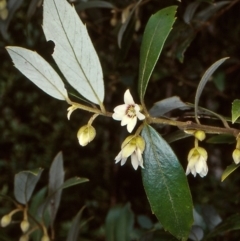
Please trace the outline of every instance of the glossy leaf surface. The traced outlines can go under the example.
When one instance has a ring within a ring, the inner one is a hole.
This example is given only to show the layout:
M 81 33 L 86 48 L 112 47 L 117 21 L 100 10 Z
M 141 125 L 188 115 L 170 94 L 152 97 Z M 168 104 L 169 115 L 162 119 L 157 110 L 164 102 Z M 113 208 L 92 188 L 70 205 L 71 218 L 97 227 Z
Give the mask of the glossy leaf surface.
M 10 46 L 6 48 L 8 52 L 11 57 L 16 68 L 20 71 L 30 80 L 41 89 L 48 94 L 53 97 L 60 100 L 65 100 L 68 95 L 63 82 L 55 70 L 51 67 L 49 63 L 45 61 L 42 57 L 35 52 L 30 50 L 19 47 L 10 47 Z
M 140 58 L 139 77 L 138 88 L 140 99 L 143 100 L 149 80 L 155 66 L 159 57 L 166 39 L 169 34 L 173 24 L 175 20 L 175 15 L 177 7 L 176 6 L 172 6 L 163 9 L 159 11 L 155 14 L 151 16 L 147 24 L 145 29 L 142 43 L 140 53 Z
M 55 47 L 53 57 L 66 79 L 82 96 L 94 103 L 101 105 L 104 97 L 104 87 L 102 70 L 99 59 L 94 48 L 87 32 L 86 26 L 83 24 L 75 10 L 66 0 L 45 0 L 43 7 L 43 29 L 47 40 L 51 40 L 55 43 Z
M 36 185 L 39 180 L 40 177 L 43 170 L 44 169 L 40 168 L 35 170 L 29 171 L 22 171 L 15 175 L 14 182 L 14 195 L 17 201 L 22 204 L 27 204 L 27 203 L 31 197 Z
M 153 213 L 155 214 L 160 222 L 166 230 L 179 239 L 187 240 L 193 221 L 193 206 L 190 192 L 185 173 L 177 158 L 171 148 L 161 136 L 150 126 L 145 126 L 142 132 L 142 136 L 145 140 L 146 146 L 143 157 L 144 159 L 144 165 L 145 169 L 142 169 L 142 175 L 144 187 Z

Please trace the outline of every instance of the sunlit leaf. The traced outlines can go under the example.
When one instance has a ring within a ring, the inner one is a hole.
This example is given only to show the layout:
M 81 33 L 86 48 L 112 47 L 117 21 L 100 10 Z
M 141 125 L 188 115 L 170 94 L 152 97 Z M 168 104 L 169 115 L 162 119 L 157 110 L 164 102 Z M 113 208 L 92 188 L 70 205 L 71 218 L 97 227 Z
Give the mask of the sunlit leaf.
M 209 79 L 214 72 L 225 60 L 229 58 L 228 56 L 217 61 L 209 67 L 202 77 L 200 81 L 196 92 L 195 99 L 195 105 L 194 103 L 195 109 L 195 119 L 197 120 L 198 107 L 199 99 L 206 84 Z
M 59 152 L 54 159 L 51 165 L 49 173 L 48 193 L 48 196 L 51 196 L 51 200 L 49 204 L 51 222 L 52 227 L 58 210 L 61 198 L 62 189 L 59 189 L 62 185 L 64 181 L 64 176 L 63 161 L 63 157 L 61 152 Z
M 232 106 L 232 123 L 236 123 L 235 122 L 240 116 L 240 100 L 238 99 L 237 99 L 233 101 Z
M 151 116 L 158 117 L 162 116 L 167 113 L 175 109 L 188 109 L 190 108 L 187 104 L 182 101 L 181 100 L 178 96 L 173 96 L 162 100 L 155 103 L 154 103 L 153 107 L 149 110 L 149 113 Z
M 133 212 L 131 211 L 130 204 L 128 203 L 123 207 L 114 207 L 110 209 L 107 215 L 106 220 L 106 225 L 105 223 L 106 229 L 106 240 L 109 241 L 128 241 L 132 240 L 130 234 L 133 228 L 134 218 Z
M 179 239 L 187 240 L 193 221 L 193 206 L 190 191 L 185 173 L 177 158 L 171 148 L 161 136 L 150 126 L 145 126 L 142 132 L 142 136 L 145 140 L 146 146 L 143 157 L 144 159 L 144 169 L 142 169 L 142 173 L 143 183 L 152 211 L 166 230 Z
M 224 171 L 221 178 L 221 181 L 223 181 L 232 173 L 240 166 L 240 164 L 236 164 L 234 163 L 228 166 L 227 167 Z
M 55 43 L 55 47 L 53 57 L 66 79 L 82 96 L 94 103 L 101 105 L 104 98 L 104 87 L 102 70 L 99 59 L 94 48 L 87 32 L 86 26 L 81 21 L 73 6 L 72 6 L 65 0 L 45 0 L 43 7 L 43 29 L 47 40 L 51 40 Z
M 79 230 L 80 226 L 80 221 L 84 208 L 82 208 L 77 214 L 74 218 L 71 225 L 69 232 L 68 231 L 67 241 L 78 241 L 79 239 L 79 234 L 80 228 Z
M 151 16 L 147 24 L 145 29 L 141 46 L 140 55 L 139 79 L 138 86 L 139 95 L 142 102 L 144 97 L 149 80 L 155 66 L 159 57 L 166 39 L 170 32 L 173 24 L 175 20 L 175 15 L 177 7 L 176 6 L 172 6 L 163 9 Z
M 38 182 L 40 177 L 43 170 L 42 168 L 41 168 L 30 171 L 23 171 L 16 174 L 14 180 L 14 195 L 17 201 L 22 204 L 27 204 L 27 203 L 30 199 L 37 183 Z
M 68 95 L 63 83 L 61 79 L 54 69 L 39 55 L 35 52 L 30 50 L 19 47 L 10 47 L 10 46 L 6 48 L 11 57 L 16 68 L 20 70 L 25 76 L 41 89 L 48 94 L 57 99 L 61 100 L 65 100 Z
M 226 233 L 227 233 L 234 230 L 240 230 L 240 214 L 233 214 L 233 215 L 229 217 L 218 225 L 214 230 L 207 235 L 205 240 L 209 240 L 209 238 Z

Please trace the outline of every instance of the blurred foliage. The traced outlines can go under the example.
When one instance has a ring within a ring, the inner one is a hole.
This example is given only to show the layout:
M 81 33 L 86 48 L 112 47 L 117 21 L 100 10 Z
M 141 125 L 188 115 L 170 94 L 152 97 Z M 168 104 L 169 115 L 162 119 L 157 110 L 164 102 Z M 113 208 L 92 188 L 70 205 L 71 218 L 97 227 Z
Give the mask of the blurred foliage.
M 20 171 L 41 167 L 47 170 L 55 154 L 62 150 L 65 161 L 66 178 L 73 176 L 83 176 L 89 178 L 91 182 L 63 191 L 63 198 L 57 217 L 58 240 L 65 240 L 70 221 L 82 206 L 86 206 L 82 218 L 86 220 L 93 218 L 81 228 L 82 240 L 104 240 L 103 227 L 109 209 L 116 204 L 131 203 L 131 209 L 138 218 L 140 214 L 147 219 L 147 223 L 156 223 L 156 218 L 152 214 L 142 186 L 140 170 L 134 171 L 130 165 L 121 166 L 114 164 L 114 159 L 119 151 L 121 142 L 126 134 L 119 124 L 108 118 L 99 117 L 95 122 L 97 134 L 96 139 L 84 148 L 79 146 L 76 136 L 77 130 L 89 120 L 91 114 L 78 110 L 72 114 L 71 121 L 67 121 L 67 103 L 53 99 L 40 90 L 15 69 L 4 47 L 9 45 L 25 47 L 36 51 L 55 67 L 51 54 L 54 50 L 54 43 L 45 41 L 42 29 L 42 1 L 28 1 L 24 0 L 12 14 L 6 29 L 6 20 L 0 20 L 2 36 L 0 42 L 1 71 L 0 76 L 0 103 L 1 117 L 0 122 L 1 136 L 0 143 L 1 193 L 13 196 L 13 182 L 14 174 Z M 197 86 L 202 75 L 207 68 L 218 59 L 229 56 L 230 60 L 224 63 L 205 87 L 199 105 L 225 116 L 231 116 L 231 103 L 240 96 L 240 24 L 239 17 L 240 1 L 199 1 L 195 9 L 189 7 L 193 0 L 178 1 L 174 0 L 143 0 L 135 10 L 123 34 L 120 49 L 118 45 L 119 32 L 122 26 L 121 19 L 133 9 L 137 1 L 117 0 L 109 0 L 106 6 L 85 5 L 88 1 L 74 1 L 81 18 L 86 25 L 103 67 L 106 94 L 105 105 L 109 111 L 122 102 L 124 91 L 129 87 L 137 101 L 137 82 L 140 46 L 145 25 L 150 16 L 158 10 L 171 5 L 178 5 L 177 19 L 154 71 L 145 96 L 148 109 L 156 102 L 167 97 L 178 96 L 184 101 L 193 103 Z M 239 185 L 240 177 L 238 170 L 221 183 L 221 175 L 224 169 L 232 163 L 231 155 L 234 145 L 230 144 L 211 144 L 203 143 L 209 154 L 208 163 L 210 171 L 205 179 L 189 177 L 189 181 L 194 203 L 206 208 L 211 205 L 223 220 L 239 211 L 240 197 Z M 171 144 L 185 169 L 187 164 L 187 154 L 192 146 L 193 139 L 188 138 Z M 209 236 L 209 240 L 240 240 L 239 231 L 232 231 L 216 236 Z M 176 111 L 168 115 L 186 121 L 195 115 L 186 111 Z M 6 214 L 11 204 L 1 199 L 0 215 Z M 14 241 L 19 235 L 19 230 L 12 236 L 11 227 L 0 231 L 8 234 Z M 46 186 L 47 172 L 43 172 L 38 188 Z M 140 240 L 158 240 L 158 234 L 150 233 Z M 218 121 L 210 118 L 201 120 L 205 124 L 222 125 Z M 163 136 L 176 129 L 167 127 L 158 129 Z M 135 217 L 134 226 L 135 232 L 142 227 Z M 13 6 L 16 1 L 9 0 L 8 7 Z M 207 227 L 204 232 L 212 231 Z

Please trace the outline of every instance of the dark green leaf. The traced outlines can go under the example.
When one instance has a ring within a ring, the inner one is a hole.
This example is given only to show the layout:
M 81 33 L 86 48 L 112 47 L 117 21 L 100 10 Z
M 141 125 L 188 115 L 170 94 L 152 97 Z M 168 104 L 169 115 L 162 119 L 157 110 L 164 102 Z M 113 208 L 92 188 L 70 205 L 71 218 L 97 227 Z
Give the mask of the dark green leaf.
M 240 116 L 240 100 L 238 99 L 236 99 L 232 104 L 232 123 L 236 123 L 235 122 Z
M 86 9 L 93 8 L 111 8 L 109 9 L 115 8 L 115 6 L 109 2 L 103 1 L 89 1 L 87 2 L 81 2 L 77 4 L 76 5 L 75 7 L 77 11 L 82 11 Z
M 173 24 L 175 20 L 175 15 L 177 7 L 176 6 L 172 6 L 163 9 L 157 12 L 156 14 L 152 15 L 148 22 L 144 32 L 143 39 L 140 52 L 140 58 L 139 77 L 138 88 L 139 94 L 141 101 L 143 101 L 147 86 L 151 75 L 159 57 L 166 39 L 169 34 Z
M 198 119 L 197 115 L 198 111 L 198 107 L 199 99 L 206 84 L 209 79 L 214 72 L 225 60 L 229 58 L 228 56 L 217 61 L 209 67 L 202 77 L 200 81 L 196 92 L 195 101 L 195 116 L 196 122 Z
M 51 225 L 53 226 L 54 221 L 56 216 L 57 210 L 58 210 L 61 198 L 62 189 L 59 189 L 62 185 L 64 181 L 64 176 L 63 161 L 63 157 L 61 152 L 59 152 L 54 159 L 51 165 L 49 173 L 48 195 L 49 196 L 51 196 L 50 209 Z
M 215 135 L 209 138 L 209 140 L 208 138 L 206 142 L 208 143 L 215 144 L 222 144 L 226 143 L 231 144 L 236 142 L 236 138 L 234 136 L 225 134 L 218 134 L 220 135 Z
M 235 230 L 240 230 L 240 214 L 235 214 L 229 217 L 221 223 L 210 233 L 206 236 L 205 240 L 208 240 L 208 238 L 212 237 L 229 232 Z
M 169 143 L 171 143 L 179 140 L 184 139 L 193 135 L 188 134 L 181 130 L 177 130 L 177 131 L 171 133 L 165 136 L 164 137 L 165 140 Z
M 15 175 L 14 184 L 14 195 L 17 201 L 22 204 L 27 204 L 27 203 L 31 197 L 35 187 L 40 177 L 43 170 L 42 168 L 41 168 L 30 171 L 22 171 Z
M 65 181 L 61 187 L 59 188 L 63 189 L 76 185 L 89 181 L 90 180 L 86 178 L 74 177 L 72 178 L 71 178 Z
M 68 241 L 78 241 L 79 239 L 79 235 L 80 221 L 82 213 L 84 209 L 85 208 L 81 208 L 81 209 L 74 218 L 70 229 L 68 233 L 67 240 Z
M 223 181 L 233 172 L 240 166 L 240 164 L 236 164 L 234 163 L 230 165 L 224 170 L 224 171 L 221 178 L 221 181 Z
M 187 240 L 193 221 L 193 208 L 191 196 L 185 173 L 177 158 L 171 148 L 161 136 L 150 126 L 145 126 L 142 132 L 142 135 L 146 143 L 146 147 L 144 153 L 144 163 L 145 169 L 142 169 L 142 175 L 144 187 L 151 206 L 152 211 L 157 217 L 165 229 L 179 239 Z
M 130 204 L 129 203 L 122 207 L 115 207 L 110 209 L 106 218 L 106 240 L 109 241 L 130 241 L 130 234 L 133 228 L 134 218 L 133 212 L 132 212 L 130 208 Z
M 149 113 L 151 116 L 158 117 L 162 116 L 167 113 L 175 109 L 188 109 L 190 108 L 188 105 L 181 101 L 181 99 L 177 96 L 173 96 L 162 100 L 155 103 L 154 103 L 153 107 L 149 110 Z
M 134 12 L 141 2 L 143 0 L 139 0 L 138 2 L 133 8 L 128 16 L 126 20 L 122 25 L 118 33 L 118 45 L 120 49 L 121 47 L 122 39 L 128 25 Z
M 200 2 L 194 2 L 190 3 L 187 7 L 185 12 L 183 16 L 183 19 L 185 23 L 190 24 L 191 21 L 193 16 L 195 13 L 197 9 L 200 4 Z

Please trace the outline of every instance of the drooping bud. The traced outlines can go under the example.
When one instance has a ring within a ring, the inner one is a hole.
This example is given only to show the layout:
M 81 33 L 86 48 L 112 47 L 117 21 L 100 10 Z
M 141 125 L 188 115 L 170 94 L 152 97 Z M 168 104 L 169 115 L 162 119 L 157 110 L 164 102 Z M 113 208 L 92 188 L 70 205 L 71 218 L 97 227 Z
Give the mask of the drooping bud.
M 7 214 L 8 215 L 4 215 L 1 220 L 1 227 L 5 227 L 9 225 L 11 223 L 12 217 L 11 215 Z
M 240 149 L 238 149 L 236 148 L 233 152 L 232 156 L 235 163 L 235 164 L 239 164 L 240 162 Z
M 28 231 L 30 224 L 27 220 L 23 220 L 20 225 L 22 232 L 24 233 Z
M 81 146 L 85 146 L 89 143 L 94 139 L 96 135 L 96 131 L 94 127 L 90 125 L 84 125 L 84 126 L 80 128 L 77 134 L 77 137 L 79 141 L 79 143 Z
M 194 133 L 195 139 L 196 137 L 199 141 L 203 141 L 206 137 L 206 135 L 204 131 L 198 130 L 195 132 Z
M 19 240 L 20 241 L 29 241 L 29 235 L 22 235 Z
M 50 239 L 48 235 L 43 235 L 41 239 L 41 241 L 50 241 Z

